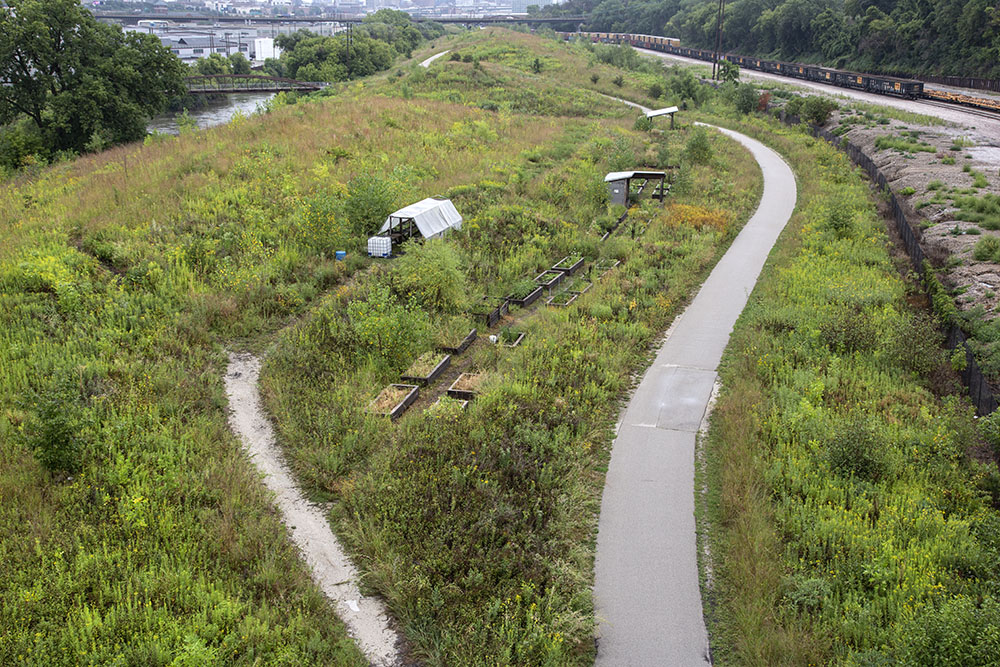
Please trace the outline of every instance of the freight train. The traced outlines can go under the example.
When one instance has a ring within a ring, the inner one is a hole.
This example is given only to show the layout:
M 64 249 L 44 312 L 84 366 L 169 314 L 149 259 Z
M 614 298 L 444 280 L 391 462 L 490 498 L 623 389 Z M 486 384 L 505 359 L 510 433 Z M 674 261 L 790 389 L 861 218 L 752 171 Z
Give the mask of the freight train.
M 743 68 L 840 86 L 875 93 L 894 95 L 912 99 L 925 97 L 923 82 L 905 78 L 849 72 L 826 67 L 768 60 L 732 54 L 720 54 L 720 58 L 734 63 Z M 675 38 L 635 34 L 588 32 L 559 33 L 566 41 L 573 37 L 604 43 L 625 44 L 711 62 L 715 55 L 713 51 L 681 46 L 679 40 Z

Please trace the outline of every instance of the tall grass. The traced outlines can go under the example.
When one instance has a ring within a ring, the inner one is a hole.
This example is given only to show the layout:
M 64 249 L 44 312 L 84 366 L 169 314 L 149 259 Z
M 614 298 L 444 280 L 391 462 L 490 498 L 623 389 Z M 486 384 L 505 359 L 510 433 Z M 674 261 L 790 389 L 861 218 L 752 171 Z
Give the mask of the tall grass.
M 275 333 L 301 317 L 305 326 L 380 275 L 366 272 L 353 288 L 348 279 L 369 265 L 360 253 L 369 221 L 348 203 L 372 173 L 392 187 L 394 205 L 449 191 L 469 215 L 468 235 L 454 239 L 466 262 L 500 267 L 471 273 L 480 289 L 518 277 L 564 247 L 596 253 L 602 170 L 613 164 L 664 164 L 672 149 L 668 143 L 632 133 L 628 114 L 601 97 L 580 98 L 553 70 L 534 106 L 517 107 L 525 87 L 509 87 L 508 108 L 572 109 L 576 120 L 484 111 L 451 102 L 432 91 L 404 102 L 390 77 L 339 88 L 339 96 L 281 108 L 206 131 L 126 146 L 19 177 L 0 188 L 0 546 L 0 664 L 259 662 L 263 664 L 361 664 L 361 657 L 295 555 L 252 467 L 227 428 L 221 377 L 227 347 L 264 348 Z M 498 398 L 483 401 L 482 416 L 457 429 L 441 455 L 459 467 L 443 483 L 426 445 L 445 435 L 418 418 L 397 432 L 356 412 L 360 399 L 390 371 L 365 360 L 337 370 L 299 326 L 282 335 L 276 359 L 305 397 L 269 380 L 269 400 L 300 476 L 315 496 L 338 499 L 337 520 L 375 587 L 389 598 L 422 656 L 453 664 L 473 654 L 519 663 L 524 659 L 583 660 L 589 652 L 589 546 L 603 432 L 614 397 L 627 381 L 623 354 L 643 348 L 727 238 L 719 229 L 673 228 L 646 210 L 651 232 L 634 246 L 620 240 L 603 251 L 619 258 L 640 247 L 629 269 L 598 301 L 540 319 L 537 348 L 523 347 L 532 364 L 511 365 L 512 384 L 501 384 L 505 365 L 487 354 L 480 362 L 496 370 Z M 457 438 L 485 443 L 496 436 L 515 395 L 525 390 L 539 410 L 558 394 L 541 394 L 531 379 L 537 370 L 560 393 L 575 376 L 565 374 L 590 355 L 583 343 L 616 355 L 612 366 L 565 400 L 595 412 L 552 421 L 553 441 L 532 434 L 540 413 L 520 412 L 516 456 L 531 474 L 495 493 L 496 475 L 515 472 L 501 447 L 477 465 Z M 691 204 L 746 212 L 754 200 L 755 176 L 746 156 L 719 143 L 715 171 L 694 170 Z M 528 224 L 526 237 L 493 235 L 491 255 L 478 255 L 475 230 L 490 228 L 503 212 L 509 225 Z M 466 565 L 479 562 L 479 547 L 491 558 L 454 578 L 448 546 L 462 540 Z M 515 67 L 494 72 L 505 85 L 520 81 Z M 545 489 L 536 506 L 520 507 L 530 488 Z M 454 517 L 429 498 L 470 508 Z M 425 321 L 406 305 L 398 321 Z M 741 184 L 732 191 L 712 181 L 730 177 Z M 334 251 L 348 250 L 348 262 L 335 262 Z M 484 620 L 472 632 L 464 629 L 473 616 Z M 663 299 L 655 291 L 666 282 L 672 291 Z M 530 203 L 526 222 L 515 214 Z
M 368 354 L 344 332 L 367 326 L 350 312 L 351 304 L 370 297 L 383 285 L 398 285 L 394 266 L 370 272 L 352 286 L 321 301 L 303 322 L 282 334 L 263 374 L 267 402 L 297 473 L 317 499 L 333 501 L 339 529 L 368 568 L 372 585 L 385 596 L 419 656 L 431 664 L 585 664 L 593 658 L 593 610 L 590 594 L 595 520 L 617 404 L 657 333 L 662 331 L 748 216 L 760 194 L 760 175 L 748 153 L 727 139 L 711 137 L 709 164 L 691 168 L 686 192 L 669 207 L 642 205 L 632 212 L 638 236 L 627 233 L 601 245 L 602 227 L 596 222 L 606 211 L 602 178 L 621 151 L 654 166 L 658 156 L 680 155 L 689 135 L 687 129 L 665 136 L 635 133 L 626 119 L 617 123 L 563 120 L 559 132 L 544 145 L 512 155 L 503 168 L 511 186 L 505 188 L 485 179 L 451 193 L 467 221 L 447 242 L 461 257 L 471 293 L 505 294 L 520 278 L 534 275 L 567 254 L 622 260 L 623 264 L 567 309 L 537 311 L 517 325 L 528 333 L 519 347 L 509 351 L 487 345 L 473 348 L 470 367 L 488 373 L 483 393 L 464 414 L 410 411 L 395 425 L 364 413 L 368 401 L 431 344 L 429 340 L 393 359 Z M 447 319 L 447 314 L 427 310 L 432 323 Z
M 768 140 L 791 160 L 800 181 L 800 204 L 735 330 L 721 373 L 725 388 L 713 420 L 707 451 L 715 502 L 711 512 L 716 586 L 713 635 L 719 664 L 991 664 L 995 657 L 997 532 L 997 471 L 968 457 L 978 442 L 970 407 L 964 403 L 948 357 L 939 350 L 940 336 L 927 317 L 909 308 L 907 291 L 886 253 L 882 223 L 862 184 L 843 157 L 822 142 L 758 121 L 743 128 Z

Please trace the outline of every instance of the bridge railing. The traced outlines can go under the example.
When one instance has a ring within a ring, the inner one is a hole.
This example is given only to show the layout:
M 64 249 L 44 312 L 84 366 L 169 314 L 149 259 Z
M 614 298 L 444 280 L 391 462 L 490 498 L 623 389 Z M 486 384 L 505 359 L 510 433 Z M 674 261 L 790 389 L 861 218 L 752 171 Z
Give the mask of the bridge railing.
M 218 92 L 292 90 L 317 90 L 328 86 L 326 82 L 305 82 L 287 78 L 253 74 L 222 74 L 220 75 L 196 75 L 190 76 L 185 79 L 188 91 L 193 93 L 204 92 Z

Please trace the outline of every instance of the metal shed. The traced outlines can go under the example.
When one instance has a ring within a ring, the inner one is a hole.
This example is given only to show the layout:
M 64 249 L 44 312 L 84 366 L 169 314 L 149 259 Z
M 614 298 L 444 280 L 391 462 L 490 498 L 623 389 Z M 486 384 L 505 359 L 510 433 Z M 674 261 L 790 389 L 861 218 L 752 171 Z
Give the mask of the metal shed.
M 665 195 L 666 172 L 660 171 L 625 171 L 623 172 L 613 172 L 606 175 L 605 180 L 608 186 L 612 204 L 620 204 L 628 207 L 631 195 L 638 197 L 652 181 L 653 187 L 651 196 L 662 201 Z M 635 181 L 639 182 L 638 186 L 633 186 Z

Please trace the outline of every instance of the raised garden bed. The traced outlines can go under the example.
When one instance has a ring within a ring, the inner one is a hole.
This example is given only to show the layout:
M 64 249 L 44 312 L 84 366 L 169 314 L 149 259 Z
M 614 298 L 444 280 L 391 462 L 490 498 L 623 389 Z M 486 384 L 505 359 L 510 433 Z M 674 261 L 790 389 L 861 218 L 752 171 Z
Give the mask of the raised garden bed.
M 451 322 L 449 326 L 437 332 L 435 338 L 437 342 L 437 348 L 441 351 L 449 354 L 456 355 L 463 353 L 477 338 L 477 328 L 468 328 L 469 321 L 466 317 L 461 319 Z
M 512 348 L 518 346 L 526 336 L 525 332 L 509 327 L 504 327 L 500 332 L 498 338 L 498 342 L 505 347 Z
M 577 277 L 572 279 L 565 285 L 565 290 L 573 294 L 581 295 L 587 292 L 591 288 L 593 283 L 582 278 Z
M 506 298 L 499 297 L 483 296 L 477 301 L 475 306 L 470 311 L 472 315 L 482 320 L 487 327 L 493 327 L 499 322 L 501 318 L 509 312 L 509 303 Z
M 599 277 L 600 278 L 616 267 L 620 265 L 620 260 L 609 260 L 605 259 L 598 262 L 594 265 Z
M 442 353 L 432 352 L 427 352 L 418 357 L 402 377 L 403 381 L 414 384 L 425 385 L 429 384 L 439 377 L 444 370 L 450 365 L 451 355 Z
M 577 271 L 584 264 L 584 257 L 577 255 L 575 256 L 569 256 L 565 257 L 553 266 L 552 269 L 558 271 L 571 275 Z
M 550 306 L 557 307 L 564 307 L 569 305 L 578 298 L 579 295 L 575 293 L 564 291 L 549 298 L 546 303 Z
M 529 306 L 540 297 L 543 291 L 543 287 L 531 280 L 521 280 L 514 287 L 511 294 L 507 298 L 508 302 L 523 307 Z
M 485 373 L 461 373 L 458 377 L 452 384 L 447 391 L 447 395 L 453 398 L 467 401 L 472 400 L 478 395 L 480 386 L 485 377 Z
M 565 272 L 553 270 L 548 270 L 535 277 L 534 281 L 542 287 L 547 289 L 551 295 L 551 290 L 561 282 L 565 278 L 566 274 Z
M 387 416 L 392 420 L 397 420 L 417 398 L 419 387 L 415 385 L 405 384 L 392 384 L 382 390 L 377 397 L 370 402 L 367 409 L 370 413 Z
M 428 410 L 432 412 L 444 411 L 449 409 L 453 405 L 457 406 L 458 409 L 464 411 L 467 407 L 470 401 L 463 399 L 457 399 L 450 396 L 441 396 L 429 406 Z

